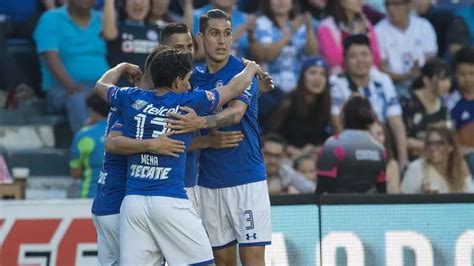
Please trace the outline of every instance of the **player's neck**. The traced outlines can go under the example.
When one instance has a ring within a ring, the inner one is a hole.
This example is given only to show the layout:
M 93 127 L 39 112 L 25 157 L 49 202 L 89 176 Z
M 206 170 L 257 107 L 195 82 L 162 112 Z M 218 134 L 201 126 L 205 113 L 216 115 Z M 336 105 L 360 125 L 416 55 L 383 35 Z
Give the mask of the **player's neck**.
M 159 87 L 155 89 L 155 93 L 157 96 L 161 96 L 166 94 L 172 90 L 166 87 Z
M 220 62 L 216 62 L 209 59 L 205 60 L 207 61 L 208 71 L 211 74 L 215 73 L 221 69 L 228 63 L 229 59 L 228 57 L 225 61 Z

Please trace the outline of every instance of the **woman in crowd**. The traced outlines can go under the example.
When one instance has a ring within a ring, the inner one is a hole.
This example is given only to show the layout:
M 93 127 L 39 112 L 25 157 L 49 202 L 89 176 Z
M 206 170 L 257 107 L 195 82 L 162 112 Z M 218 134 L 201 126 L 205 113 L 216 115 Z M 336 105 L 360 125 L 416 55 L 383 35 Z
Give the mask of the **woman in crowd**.
M 386 193 L 386 159 L 384 147 L 376 142 L 369 132 L 369 128 L 377 120 L 376 116 L 373 112 L 369 100 L 360 96 L 354 96 L 345 103 L 342 111 L 343 131 L 340 135 L 329 138 L 324 144 L 318 157 L 317 170 L 317 186 L 316 193 L 319 195 L 325 193 Z
M 272 77 L 277 88 L 287 94 L 297 86 L 297 78 L 300 72 L 301 66 L 301 60 L 304 55 L 316 55 L 318 52 L 318 45 L 316 37 L 314 33 L 315 23 L 310 14 L 297 15 L 296 5 L 295 0 L 263 0 L 262 5 L 262 16 L 256 19 L 255 33 L 250 35 L 250 54 L 265 66 Z
M 117 19 L 117 14 L 115 4 L 115 0 L 105 0 L 104 7 L 103 37 L 108 41 L 108 58 L 110 66 L 114 66 L 121 62 L 126 62 L 140 66 L 143 66 L 147 56 L 151 51 L 159 42 L 159 36 L 160 28 L 155 24 L 149 24 L 147 21 L 150 11 L 150 0 L 124 0 L 123 4 L 120 10 Z
M 446 123 L 448 116 L 448 112 L 443 102 L 442 97 L 448 94 L 451 84 L 450 70 L 449 65 L 439 58 L 433 58 L 427 62 L 421 70 L 421 76 L 414 81 L 412 87 L 413 89 L 409 95 L 401 99 L 400 103 L 403 110 L 403 118 L 406 126 L 408 137 L 408 144 L 409 154 L 412 159 L 419 157 L 424 148 L 424 140 L 426 136 L 426 129 L 429 124 L 438 123 Z
M 402 193 L 424 193 L 428 194 L 439 193 L 454 193 L 473 192 L 471 177 L 465 161 L 456 142 L 454 133 L 445 126 L 440 126 L 431 125 L 427 130 L 424 146 L 424 152 L 421 158 L 416 160 L 410 164 L 404 176 L 401 186 Z
M 303 60 L 302 65 L 302 70 L 299 77 L 296 89 L 291 93 L 289 98 L 283 102 L 276 115 L 280 120 L 276 119 L 272 121 L 276 127 L 275 129 L 286 139 L 289 145 L 288 150 L 299 150 L 303 153 L 314 153 L 317 146 L 321 146 L 330 135 L 329 130 L 331 100 L 328 77 L 329 77 L 328 68 L 326 62 L 320 57 L 311 57 Z
M 178 15 L 170 11 L 171 0 L 151 0 L 151 8 L 150 13 L 148 17 L 148 22 L 152 25 L 156 25 L 161 28 L 165 26 L 170 23 L 183 21 L 186 24 L 191 28 L 192 21 L 193 1 L 191 0 L 183 0 L 179 1 L 182 5 L 183 12 L 183 16 L 182 18 Z
M 362 0 L 332 0 L 327 2 L 328 17 L 322 21 L 318 29 L 318 36 L 320 52 L 322 56 L 328 60 L 332 74 L 338 74 L 342 72 L 344 67 L 343 46 L 344 39 L 349 35 L 362 34 L 367 34 L 370 41 L 371 48 L 373 55 L 375 65 L 380 64 L 380 52 L 374 30 L 373 26 L 363 13 L 363 5 Z
M 378 121 L 377 121 L 369 127 L 369 131 L 373 138 L 380 144 L 384 146 L 386 153 L 386 158 L 387 162 L 386 169 L 386 189 L 388 194 L 400 194 L 400 170 L 398 162 L 394 159 L 393 150 L 391 147 L 391 140 L 388 133 L 386 128 Z

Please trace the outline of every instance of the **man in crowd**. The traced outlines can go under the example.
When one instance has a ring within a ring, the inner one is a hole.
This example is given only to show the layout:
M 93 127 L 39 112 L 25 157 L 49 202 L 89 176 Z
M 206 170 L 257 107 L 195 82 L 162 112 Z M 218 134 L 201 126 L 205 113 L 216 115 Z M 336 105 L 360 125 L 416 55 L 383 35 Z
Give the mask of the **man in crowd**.
M 340 119 L 339 117 L 344 104 L 352 94 L 359 94 L 368 98 L 377 117 L 383 123 L 387 123 L 394 135 L 399 163 L 403 167 L 408 166 L 407 147 L 407 140 L 405 127 L 401 116 L 402 112 L 393 83 L 389 76 L 376 70 L 371 70 L 372 56 L 369 40 L 365 35 L 355 35 L 347 38 L 344 42 L 344 53 L 346 65 L 346 73 L 335 78 L 332 85 L 331 90 L 332 105 L 331 110 L 332 119 L 338 133 L 342 130 Z
M 101 36 L 102 26 L 102 20 L 100 14 L 92 9 L 94 5 L 95 0 L 70 0 L 67 5 L 47 11 L 41 16 L 33 36 L 36 43 L 37 52 L 40 56 L 40 64 L 42 76 L 42 89 L 47 93 L 48 111 L 55 112 L 66 110 L 71 130 L 76 133 L 84 124 L 88 115 L 85 98 L 93 89 L 95 83 L 108 68 L 106 57 L 106 45 Z

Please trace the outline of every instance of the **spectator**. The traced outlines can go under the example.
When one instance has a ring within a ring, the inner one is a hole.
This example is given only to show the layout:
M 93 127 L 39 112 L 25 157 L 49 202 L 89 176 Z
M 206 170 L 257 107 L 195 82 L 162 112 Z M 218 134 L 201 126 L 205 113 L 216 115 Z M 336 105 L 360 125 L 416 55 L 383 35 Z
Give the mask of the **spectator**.
M 472 172 L 474 172 L 474 140 L 473 136 L 474 128 L 474 47 L 464 47 L 456 54 L 455 61 L 455 74 L 458 87 L 458 90 L 453 93 L 448 101 L 448 107 L 457 132 L 457 137 L 463 153 L 465 154 Z
M 272 119 L 271 122 L 290 145 L 295 148 L 305 150 L 304 153 L 313 152 L 315 147 L 322 145 L 329 136 L 329 128 L 331 101 L 328 77 L 328 67 L 324 60 L 320 57 L 311 57 L 303 60 L 302 65 L 302 70 L 298 82 L 298 86 L 290 95 L 289 99 L 285 100 L 279 109 L 276 116 L 282 119 Z
M 150 0 L 125 0 L 118 18 L 116 13 L 115 0 L 105 0 L 104 15 L 103 36 L 108 42 L 108 60 L 110 65 L 114 66 L 122 62 L 126 62 L 141 66 L 142 69 L 147 56 L 154 47 L 158 45 L 160 28 L 155 24 L 148 24 L 146 19 L 150 12 Z M 121 86 L 127 85 L 122 81 Z
M 379 121 L 383 123 L 387 123 L 395 139 L 397 155 L 401 167 L 405 167 L 408 165 L 406 132 L 402 117 L 402 112 L 394 86 L 389 76 L 374 69 L 371 70 L 373 60 L 368 37 L 364 35 L 355 35 L 347 38 L 344 43 L 344 53 L 346 64 L 346 73 L 337 77 L 332 80 L 331 94 L 332 102 L 331 112 L 333 124 L 337 133 L 341 131 L 339 117 L 342 107 L 352 93 L 359 94 L 368 98 Z
M 316 163 L 314 156 L 306 155 L 302 155 L 295 160 L 293 164 L 293 168 L 306 178 L 307 181 L 311 182 L 312 186 L 316 187 L 317 180 Z M 294 187 L 290 185 L 288 190 L 290 194 L 294 194 L 303 193 Z M 313 192 L 315 191 L 310 191 Z
M 393 151 L 391 147 L 391 141 L 390 136 L 387 131 L 385 126 L 378 121 L 377 121 L 369 127 L 369 132 L 371 135 L 379 144 L 384 146 L 386 153 L 387 158 L 386 175 L 386 189 L 388 194 L 400 194 L 400 181 L 401 177 L 400 174 L 400 170 L 398 162 L 394 159 L 393 155 Z
M 410 0 L 385 0 L 385 4 L 387 8 L 388 17 L 380 22 L 375 28 L 381 52 L 382 63 L 381 64 L 381 70 L 388 73 L 397 86 L 398 93 L 405 96 L 412 80 L 419 76 L 419 70 L 429 58 L 435 56 L 438 50 L 436 42 L 436 35 L 432 26 L 426 19 L 416 16 L 410 15 Z
M 472 1 L 471 0 L 471 5 L 462 7 L 458 10 L 457 15 L 463 19 L 466 24 L 470 34 L 470 44 L 474 46 L 474 2 Z
M 421 70 L 421 76 L 414 81 L 412 87 L 413 89 L 408 96 L 403 97 L 400 102 L 403 110 L 403 119 L 407 129 L 408 143 L 408 148 L 409 154 L 412 160 L 421 155 L 426 134 L 427 125 L 434 123 L 447 123 L 448 116 L 448 112 L 443 101 L 443 96 L 447 95 L 451 86 L 450 68 L 442 59 L 434 58 L 429 60 Z
M 384 4 L 384 0 L 366 0 L 365 3 L 369 6 L 380 12 L 384 14 L 386 14 L 386 9 Z
M 255 18 L 244 13 L 240 11 L 236 8 L 236 0 L 209 0 L 210 4 L 207 5 L 194 11 L 193 16 L 193 25 L 189 28 L 193 29 L 193 35 L 196 35 L 199 31 L 199 17 L 204 14 L 208 11 L 212 9 L 220 9 L 227 13 L 231 15 L 232 19 L 233 49 L 233 54 L 239 57 L 248 57 L 249 49 L 249 41 L 247 31 L 255 22 Z M 195 56 L 195 60 L 199 60 L 203 58 L 204 54 L 202 44 L 199 43 L 199 46 L 196 52 Z
M 150 12 L 148 18 L 148 23 L 152 25 L 156 25 L 161 28 L 165 26 L 170 23 L 183 21 L 181 20 L 183 19 L 169 10 L 170 6 L 170 0 L 151 0 L 151 5 Z M 192 1 L 185 1 L 189 6 L 189 3 L 192 10 Z
M 255 39 L 251 35 L 250 51 L 252 56 L 259 60 L 268 71 L 273 78 L 276 88 L 287 94 L 292 91 L 297 85 L 297 79 L 301 69 L 301 61 L 304 55 L 316 55 L 318 52 L 318 43 L 314 32 L 316 23 L 308 12 L 298 16 L 296 12 L 295 0 L 264 0 L 262 3 L 262 15 L 256 20 Z
M 432 25 L 435 31 L 437 38 L 438 52 L 438 56 L 441 57 L 446 53 L 447 47 L 447 36 L 450 25 L 453 23 L 454 17 L 453 10 L 448 8 L 439 7 L 434 4 L 432 0 L 415 0 L 414 3 L 415 9 L 418 15 L 423 18 L 427 19 Z
M 314 20 L 320 21 L 326 17 L 327 16 L 327 12 L 326 8 L 327 0 L 301 0 L 301 10 L 305 10 L 310 12 Z
M 338 74 L 342 72 L 344 67 L 343 46 L 344 41 L 349 35 L 366 34 L 369 39 L 375 65 L 380 64 L 380 54 L 376 36 L 372 25 L 362 12 L 363 5 L 361 0 L 334 0 L 328 2 L 327 7 L 329 17 L 323 20 L 318 30 L 318 38 L 320 42 L 320 51 L 322 56 L 326 58 L 331 68 L 331 73 Z
M 71 149 L 71 155 L 70 166 L 71 174 L 74 179 L 81 180 L 81 189 L 80 198 L 93 198 L 96 194 L 97 184 L 101 170 L 104 153 L 104 133 L 106 129 L 106 119 L 109 109 L 109 105 L 96 94 L 90 94 L 87 99 L 87 105 L 90 109 L 89 126 L 84 127 L 75 135 Z
M 472 181 L 466 164 L 456 142 L 454 133 L 445 126 L 430 126 L 427 131 L 424 153 L 422 157 L 411 163 L 406 172 L 401 187 L 401 191 L 406 194 L 417 193 L 435 194 L 438 193 L 451 193 L 474 192 L 472 189 Z
M 277 135 L 270 134 L 263 137 L 262 139 L 263 143 L 262 148 L 262 152 L 265 160 L 265 164 L 267 172 L 267 181 L 270 195 L 277 195 L 289 193 L 289 187 L 291 186 L 302 193 L 308 193 L 314 191 L 315 189 L 314 185 L 301 174 L 292 168 L 291 161 L 285 159 L 285 150 L 286 144 L 283 138 Z
M 85 101 L 86 96 L 94 88 L 95 83 L 108 68 L 106 57 L 106 47 L 104 41 L 101 37 L 102 25 L 101 15 L 93 10 L 94 0 L 69 0 L 67 5 L 45 12 L 41 17 L 34 33 L 37 51 L 40 56 L 40 64 L 42 75 L 42 88 L 47 94 L 48 111 L 57 112 L 65 108 L 67 113 L 71 130 L 76 133 L 83 125 L 88 116 Z
M 358 96 L 354 96 L 345 104 L 342 112 L 344 131 L 338 136 L 333 136 L 326 141 L 318 156 L 317 173 L 317 187 L 316 194 L 319 195 L 325 193 L 373 193 L 377 192 L 382 193 L 386 193 L 386 158 L 384 148 L 373 139 L 368 131 L 370 126 L 376 121 L 376 117 L 371 108 L 370 102 L 365 98 Z

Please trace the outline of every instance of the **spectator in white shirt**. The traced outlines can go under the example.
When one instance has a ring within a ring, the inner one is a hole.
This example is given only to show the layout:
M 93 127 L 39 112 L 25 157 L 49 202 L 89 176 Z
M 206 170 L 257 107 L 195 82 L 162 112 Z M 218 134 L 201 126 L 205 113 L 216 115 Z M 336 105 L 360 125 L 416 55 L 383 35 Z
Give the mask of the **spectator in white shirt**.
M 411 163 L 406 172 L 401 185 L 401 189 L 402 193 L 424 193 L 428 194 L 445 193 L 452 193 L 473 192 L 472 181 L 469 171 L 460 151 L 453 132 L 445 126 L 431 126 L 428 129 L 424 147 L 424 155 L 420 158 Z
M 359 94 L 364 97 L 368 98 L 377 117 L 382 123 L 388 123 L 389 127 L 395 138 L 396 147 L 399 163 L 402 168 L 408 165 L 406 130 L 401 116 L 402 112 L 393 83 L 389 76 L 372 68 L 372 53 L 368 37 L 364 35 L 354 35 L 347 38 L 344 42 L 344 53 L 346 65 L 346 73 L 332 78 L 331 83 L 331 97 L 332 101 L 331 114 L 332 123 L 335 127 L 336 133 L 340 133 L 342 128 L 339 116 L 343 106 L 352 94 Z
M 381 69 L 389 75 L 397 86 L 398 93 L 403 95 L 407 93 L 411 81 L 419 75 L 419 69 L 424 65 L 428 58 L 436 55 L 438 50 L 436 33 L 428 20 L 417 16 L 410 15 L 410 0 L 386 0 L 385 3 L 388 17 L 377 24 L 375 28 L 377 38 L 378 38 L 382 61 Z

